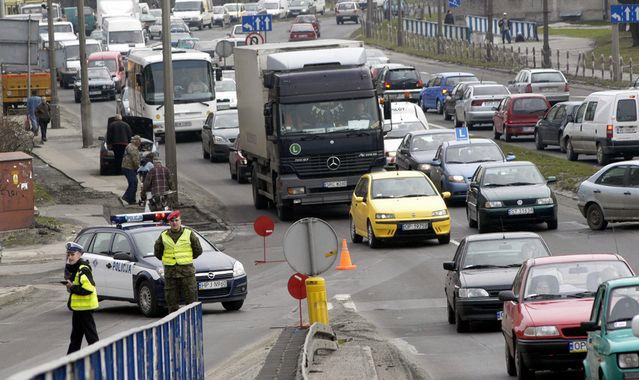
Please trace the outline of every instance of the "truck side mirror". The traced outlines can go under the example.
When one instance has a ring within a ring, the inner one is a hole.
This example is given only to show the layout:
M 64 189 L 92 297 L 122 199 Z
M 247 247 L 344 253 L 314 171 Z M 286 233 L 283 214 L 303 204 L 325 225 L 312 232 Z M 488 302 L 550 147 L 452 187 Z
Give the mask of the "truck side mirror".
M 391 102 L 390 99 L 385 99 L 383 106 L 383 115 L 385 120 L 391 120 L 392 118 Z
M 272 103 L 267 103 L 264 105 L 264 109 L 263 113 L 265 121 L 265 126 L 267 135 L 272 135 L 273 133 L 272 109 Z
M 216 68 L 215 71 L 215 75 L 216 81 L 221 81 L 222 79 L 222 68 Z

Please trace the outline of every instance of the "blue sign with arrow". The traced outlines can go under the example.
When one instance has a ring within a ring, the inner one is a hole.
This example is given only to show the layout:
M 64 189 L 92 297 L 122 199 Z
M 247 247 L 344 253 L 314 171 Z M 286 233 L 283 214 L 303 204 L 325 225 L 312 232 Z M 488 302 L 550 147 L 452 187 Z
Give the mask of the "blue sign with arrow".
M 460 7 L 461 0 L 448 0 L 448 4 L 450 8 L 456 8 Z
M 469 139 L 468 130 L 468 128 L 466 127 L 457 127 L 459 128 L 455 128 L 456 140 L 459 141 L 465 141 Z
M 611 24 L 627 23 L 639 23 L 639 4 L 616 4 L 610 6 Z
M 242 30 L 244 33 L 257 32 L 265 32 L 272 31 L 272 15 L 258 15 L 242 16 Z

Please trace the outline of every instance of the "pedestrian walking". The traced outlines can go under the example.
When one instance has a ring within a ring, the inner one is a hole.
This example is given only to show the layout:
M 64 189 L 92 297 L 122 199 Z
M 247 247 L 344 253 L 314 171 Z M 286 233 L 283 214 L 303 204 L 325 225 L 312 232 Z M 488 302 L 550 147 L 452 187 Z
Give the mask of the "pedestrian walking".
M 114 169 L 117 174 L 121 174 L 121 168 L 124 152 L 126 147 L 130 142 L 132 135 L 132 131 L 130 125 L 122 120 L 122 116 L 120 114 L 116 114 L 114 120 L 107 125 L 106 141 L 108 149 L 113 150 L 114 154 Z
M 30 124 L 31 130 L 34 134 L 34 136 L 38 136 L 38 132 L 39 128 L 38 121 L 36 115 L 36 109 L 42 101 L 41 97 L 37 95 L 37 91 L 32 89 L 31 94 L 27 99 L 26 107 L 27 109 L 27 116 Z
M 167 167 L 163 165 L 160 159 L 157 156 L 154 160 L 153 167 L 146 176 L 143 185 L 143 191 L 145 194 L 149 192 L 151 193 L 150 211 L 158 211 L 163 210 L 161 198 L 166 192 L 175 189 L 170 171 Z
M 154 246 L 154 255 L 162 261 L 164 268 L 165 286 L 164 284 L 165 299 L 169 313 L 177 311 L 180 299 L 183 299 L 186 305 L 197 301 L 197 285 L 193 260 L 203 254 L 199 239 L 192 230 L 181 225 L 181 214 L 179 210 L 175 210 L 167 218 L 171 227 L 161 233 Z
M 444 24 L 453 25 L 455 24 L 454 16 L 452 12 L 453 11 L 449 9 L 445 15 Z
M 137 171 L 140 166 L 140 155 L 139 148 L 141 144 L 141 138 L 138 134 L 131 138 L 131 142 L 126 146 L 122 162 L 122 172 L 127 180 L 127 188 L 122 198 L 126 202 L 130 205 L 136 205 L 136 200 L 137 188 L 138 184 L 137 177 Z
M 90 345 L 98 341 L 99 339 L 93 315 L 93 311 L 99 307 L 97 292 L 92 274 L 92 270 L 90 264 L 81 258 L 84 251 L 82 245 L 69 241 L 66 245 L 67 263 L 66 261 L 65 271 L 67 278 L 65 283 L 67 290 L 70 294 L 68 300 L 68 308 L 73 312 L 72 321 L 72 329 L 67 354 L 80 350 L 83 338 L 86 338 L 88 344 Z
M 147 199 L 148 199 L 147 194 L 144 190 L 144 186 L 143 186 L 145 179 L 149 172 L 153 167 L 153 162 L 155 155 L 153 152 L 148 153 L 141 159 L 140 166 L 137 171 L 138 176 L 140 184 L 143 184 L 140 188 L 140 205 L 144 207 Z M 149 212 L 148 207 L 145 207 L 145 212 Z
M 505 13 L 504 11 L 502 18 L 499 20 L 498 25 L 500 29 L 501 32 L 502 44 L 505 44 L 507 39 L 509 44 L 511 43 L 510 26 L 506 11 Z
M 50 113 L 50 106 L 46 99 L 43 98 L 41 102 L 37 107 L 35 111 L 35 115 L 36 115 L 41 134 L 41 138 L 40 142 L 41 144 L 47 141 L 47 128 L 51 118 Z

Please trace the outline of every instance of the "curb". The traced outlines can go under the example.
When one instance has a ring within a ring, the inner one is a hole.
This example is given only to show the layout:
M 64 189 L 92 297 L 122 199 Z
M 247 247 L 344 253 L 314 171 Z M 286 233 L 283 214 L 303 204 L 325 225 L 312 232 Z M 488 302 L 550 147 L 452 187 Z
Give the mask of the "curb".
M 0 307 L 5 305 L 22 299 L 26 297 L 35 291 L 35 287 L 31 285 L 27 285 L 27 286 L 7 288 L 0 290 Z

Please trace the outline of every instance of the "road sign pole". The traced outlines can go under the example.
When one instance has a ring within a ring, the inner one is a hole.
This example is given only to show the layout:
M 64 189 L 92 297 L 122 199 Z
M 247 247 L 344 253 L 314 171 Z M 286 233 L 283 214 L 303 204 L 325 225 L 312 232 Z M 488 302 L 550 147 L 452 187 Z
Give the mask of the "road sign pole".
M 611 42 L 611 52 L 613 60 L 613 79 L 616 81 L 620 81 L 622 78 L 622 74 L 620 71 L 620 59 L 619 36 L 619 24 L 612 25 Z M 610 0 L 611 4 L 613 5 L 617 4 L 617 0 Z

